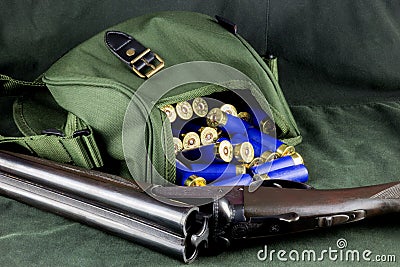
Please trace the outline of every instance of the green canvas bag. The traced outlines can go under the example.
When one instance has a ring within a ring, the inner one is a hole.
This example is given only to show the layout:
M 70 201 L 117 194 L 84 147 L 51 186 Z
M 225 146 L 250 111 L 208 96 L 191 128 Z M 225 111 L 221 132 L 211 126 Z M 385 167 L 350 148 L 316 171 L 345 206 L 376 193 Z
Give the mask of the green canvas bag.
M 96 162 L 91 166 L 79 164 L 88 167 L 99 167 L 104 165 L 106 171 L 116 173 L 125 177 L 136 176 L 148 177 L 148 182 L 152 182 L 148 167 L 143 168 L 139 160 L 131 159 L 129 173 L 126 166 L 121 135 L 125 113 L 132 97 L 136 91 L 146 80 L 136 75 L 116 58 L 108 49 L 104 41 L 105 32 L 109 30 L 122 31 L 132 36 L 142 44 L 159 54 L 165 62 L 165 68 L 192 61 L 205 61 L 221 63 L 232 67 L 247 75 L 261 90 L 250 88 L 250 92 L 255 98 L 260 97 L 267 99 L 279 133 L 279 139 L 290 145 L 295 145 L 301 142 L 301 136 L 277 80 L 276 60 L 262 59 L 247 42 L 239 35 L 231 32 L 206 15 L 189 12 L 174 12 L 151 14 L 134 18 L 101 32 L 70 51 L 55 63 L 43 76 L 40 85 L 43 90 L 40 96 L 48 100 L 47 109 L 51 106 L 56 115 L 46 121 L 54 126 L 47 128 L 57 128 L 71 135 L 82 127 L 67 131 L 71 120 L 76 120 L 90 131 L 81 138 L 91 138 L 87 143 L 93 143 L 88 150 L 90 160 Z M 171 131 L 159 132 L 166 117 L 160 109 L 164 105 L 192 99 L 199 96 L 211 96 L 218 93 L 223 97 L 231 97 L 221 85 L 195 83 L 177 87 L 172 91 L 159 99 L 151 113 L 146 126 L 145 140 L 151 162 L 162 176 L 173 182 L 175 178 L 175 172 L 172 136 Z M 35 149 L 30 151 L 47 158 L 65 162 L 69 160 L 59 158 L 50 152 L 45 155 L 38 153 Z M 50 113 L 44 109 L 39 109 L 28 116 L 34 116 L 33 120 Z M 22 105 L 34 105 L 29 98 L 23 98 Z M 17 124 L 24 136 L 31 136 L 33 132 L 22 131 L 21 124 Z M 163 153 L 160 147 L 167 147 L 167 153 Z M 138 150 L 137 154 L 140 158 L 142 151 Z M 77 160 L 70 160 L 71 163 L 77 164 Z M 152 96 L 158 92 L 147 92 Z M 131 145 L 135 147 L 135 139 Z M 146 92 L 141 96 L 146 98 Z M 51 151 L 49 147 L 42 148 Z M 15 101 L 21 101 L 20 97 Z

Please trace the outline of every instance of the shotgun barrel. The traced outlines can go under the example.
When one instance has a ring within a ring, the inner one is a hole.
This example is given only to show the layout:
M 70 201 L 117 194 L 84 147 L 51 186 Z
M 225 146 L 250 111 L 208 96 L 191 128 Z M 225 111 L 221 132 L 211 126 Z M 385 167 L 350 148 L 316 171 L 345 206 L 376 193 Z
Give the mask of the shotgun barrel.
M 187 205 L 175 206 L 166 204 L 159 201 L 143 192 L 137 184 L 118 177 L 100 172 L 86 170 L 28 156 L 15 154 L 10 152 L 0 152 L 0 193 L 30 205 L 50 211 L 64 216 L 114 233 L 149 247 L 174 256 L 186 262 L 194 260 L 197 255 L 200 240 L 207 240 L 208 232 L 207 217 L 200 214 L 198 207 Z

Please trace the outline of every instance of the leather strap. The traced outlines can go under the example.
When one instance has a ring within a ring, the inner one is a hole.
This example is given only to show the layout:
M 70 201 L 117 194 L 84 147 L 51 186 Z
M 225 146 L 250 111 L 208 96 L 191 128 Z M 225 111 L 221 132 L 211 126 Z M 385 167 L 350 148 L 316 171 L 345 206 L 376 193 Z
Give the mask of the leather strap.
M 107 31 L 105 35 L 105 42 L 110 50 L 115 55 L 126 64 L 131 67 L 138 76 L 142 78 L 148 78 L 151 76 L 164 66 L 163 60 L 156 54 L 149 49 L 144 46 L 139 42 L 131 36 L 125 33 L 118 31 Z M 145 71 L 148 67 L 150 71 Z

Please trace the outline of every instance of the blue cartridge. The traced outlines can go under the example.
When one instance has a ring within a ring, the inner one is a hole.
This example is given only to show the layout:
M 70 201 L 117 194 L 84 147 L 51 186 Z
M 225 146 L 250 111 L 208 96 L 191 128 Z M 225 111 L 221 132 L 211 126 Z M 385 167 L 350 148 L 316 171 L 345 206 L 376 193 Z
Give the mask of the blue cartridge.
M 255 128 L 249 128 L 247 132 L 249 137 L 251 140 L 260 144 L 268 150 L 273 151 L 274 151 L 280 146 L 284 143 L 281 141 L 267 134 L 262 133 L 262 132 Z
M 175 109 L 178 117 L 182 119 L 183 120 L 189 120 L 192 118 L 193 114 L 193 110 L 192 106 L 189 102 L 185 101 L 183 101 L 176 104 Z
M 257 129 L 253 128 L 248 128 L 247 133 L 250 139 L 251 140 L 262 145 L 262 153 L 265 151 L 269 151 L 276 152 L 280 156 L 292 155 L 295 151 L 294 147 L 292 146 L 287 145 L 281 141 L 267 134 L 261 132 Z
M 202 127 L 200 130 L 200 138 L 202 145 L 208 145 L 214 143 L 217 139 L 219 135 L 216 129 L 211 127 Z
M 252 124 L 259 128 L 261 132 L 268 134 L 273 134 L 277 131 L 276 130 L 275 124 L 271 117 L 264 111 L 260 108 L 256 108 L 254 107 L 250 109 L 253 114 L 252 119 Z
M 214 186 L 246 186 L 250 185 L 253 180 L 253 178 L 248 174 L 242 174 L 244 175 L 239 175 L 234 177 L 219 179 L 207 185 Z
M 190 166 L 191 174 L 194 174 L 202 177 L 206 180 L 207 184 L 217 179 L 229 178 L 234 176 L 241 175 L 246 173 L 246 167 L 242 165 L 238 165 L 230 164 L 224 163 L 226 164 L 209 164 L 211 165 L 203 164 L 191 164 Z
M 198 134 L 200 137 L 201 144 L 205 145 L 210 144 L 215 142 L 218 137 L 218 133 L 216 129 L 211 127 L 202 126 L 202 125 L 206 125 L 206 122 L 204 118 L 196 118 L 196 120 L 187 121 L 183 121 L 184 123 L 179 124 L 179 122 L 172 125 L 172 132 L 174 137 L 179 137 L 183 138 L 186 134 L 190 132 L 194 132 Z
M 277 179 L 286 180 L 305 183 L 308 179 L 308 171 L 306 167 L 302 164 L 301 165 L 297 165 L 284 168 L 269 172 L 266 174 L 257 174 L 252 177 L 256 180 L 262 180 Z
M 197 161 L 191 163 L 206 163 L 206 164 L 214 162 L 231 162 L 233 158 L 233 147 L 231 143 L 227 140 L 223 140 L 223 141 L 208 145 L 201 146 L 197 148 L 189 149 L 181 151 L 181 153 L 178 153 L 177 157 L 185 159 L 185 162 L 189 160 L 190 161 Z
M 225 104 L 221 106 L 220 109 L 222 111 L 233 116 L 236 116 L 237 118 L 238 113 L 236 108 L 233 105 L 229 104 Z
M 254 141 L 242 134 L 236 134 L 232 136 L 231 139 L 232 144 L 237 144 L 246 142 L 250 142 L 252 144 L 254 151 L 254 156 L 256 157 L 260 157 L 261 155 L 266 149 L 262 149 L 262 147 L 260 143 Z
M 204 98 L 200 97 L 198 97 L 194 99 L 192 103 L 193 112 L 198 116 L 200 117 L 204 117 L 207 115 L 209 107 L 207 102 Z
M 250 170 L 253 174 L 263 174 L 271 172 L 276 170 L 281 169 L 292 166 L 304 164 L 304 162 L 302 158 L 298 153 L 294 153 L 293 155 L 281 157 L 271 161 L 269 161 L 257 166 L 251 167 Z
M 191 170 L 178 160 L 176 160 L 176 180 L 175 184 L 182 186 L 205 186 L 206 184 L 206 180 L 202 177 L 197 175 Z
M 240 117 L 233 116 L 222 111 L 218 108 L 214 108 L 208 113 L 207 118 L 207 124 L 211 127 L 219 127 L 226 133 L 231 136 L 232 135 L 236 133 L 243 133 L 251 126 L 247 122 L 239 118 Z
M 233 152 L 234 156 L 233 158 L 236 163 L 249 163 L 254 159 L 255 153 L 254 148 L 251 142 L 249 142 L 247 138 L 241 136 L 237 137 L 239 135 L 235 135 L 231 138 L 231 142 L 233 145 Z M 221 142 L 222 141 L 226 140 L 228 141 L 229 139 L 225 137 L 220 137 L 217 141 Z
M 171 105 L 167 105 L 161 108 L 161 109 L 166 115 L 170 122 L 172 123 L 176 120 L 177 116 L 177 114 L 175 108 Z
M 199 143 L 201 142 L 200 138 L 198 134 L 194 132 L 189 132 L 185 134 L 182 141 L 183 148 L 184 150 L 189 149 L 194 149 L 200 147 L 201 144 Z
M 178 138 L 177 137 L 173 137 L 174 150 L 175 154 L 175 155 L 183 149 L 183 145 L 182 141 Z

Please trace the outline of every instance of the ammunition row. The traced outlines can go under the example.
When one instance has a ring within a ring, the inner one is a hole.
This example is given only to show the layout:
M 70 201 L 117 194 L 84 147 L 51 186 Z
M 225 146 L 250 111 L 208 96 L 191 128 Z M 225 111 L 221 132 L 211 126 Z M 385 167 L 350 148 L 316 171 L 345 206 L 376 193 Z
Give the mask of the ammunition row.
M 236 108 L 230 104 L 224 104 L 219 107 L 210 107 L 206 100 L 199 97 L 189 101 L 178 102 L 175 106 L 171 105 L 164 106 L 162 109 L 172 124 L 173 140 L 176 157 L 177 177 L 176 181 L 177 185 L 195 186 L 216 185 L 248 185 L 255 180 L 282 179 L 300 182 L 306 182 L 308 178 L 308 172 L 301 157 L 294 148 L 271 136 L 275 129 L 275 125 L 268 114 L 260 110 L 255 111 L 249 109 L 238 113 Z

